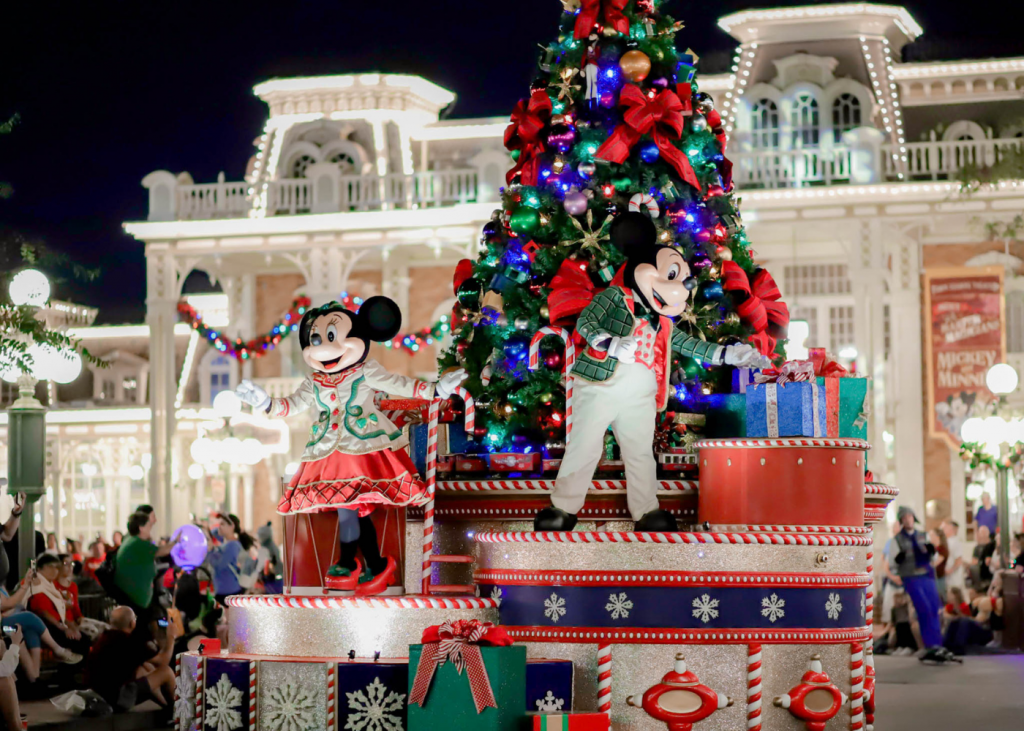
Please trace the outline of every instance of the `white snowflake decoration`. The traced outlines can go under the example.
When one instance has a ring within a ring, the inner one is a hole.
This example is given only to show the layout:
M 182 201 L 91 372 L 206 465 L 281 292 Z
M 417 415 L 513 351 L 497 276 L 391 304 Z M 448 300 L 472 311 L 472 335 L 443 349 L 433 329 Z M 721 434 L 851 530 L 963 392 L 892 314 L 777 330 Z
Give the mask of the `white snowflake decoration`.
M 196 712 L 195 695 L 196 685 L 194 676 L 183 667 L 176 679 L 176 699 L 174 709 L 175 731 L 191 731 Z
M 314 725 L 316 713 L 319 705 L 313 691 L 291 683 L 271 688 L 260 712 L 261 721 L 272 731 L 305 731 Z
M 558 713 L 563 709 L 564 703 L 564 699 L 554 697 L 553 692 L 549 690 L 544 698 L 535 701 L 539 713 Z
M 496 602 L 497 606 L 500 607 L 502 600 L 503 590 L 499 587 L 494 587 L 489 597 Z
M 717 599 L 712 599 L 709 594 L 704 593 L 701 597 L 694 599 L 692 603 L 693 609 L 693 617 L 698 619 L 705 624 L 711 620 L 717 618 L 719 615 L 718 607 L 721 602 Z
M 761 612 L 762 616 L 768 618 L 771 623 L 775 623 L 780 618 L 785 616 L 784 608 L 785 606 L 785 600 L 780 598 L 774 592 L 768 597 L 764 597 L 761 602 L 762 608 Z
M 208 690 L 205 700 L 205 725 L 219 731 L 234 731 L 242 727 L 242 720 L 240 712 L 236 709 L 240 707 L 243 697 L 242 691 L 231 684 L 226 674 L 222 674 L 216 685 Z
M 401 713 L 406 696 L 389 690 L 377 677 L 365 690 L 346 694 L 350 709 L 344 729 L 351 731 L 403 731 Z
M 825 606 L 828 618 L 834 620 L 838 620 L 843 606 L 840 601 L 840 595 L 831 592 Z
M 561 617 L 566 614 L 566 602 L 564 598 L 559 597 L 556 593 L 552 593 L 551 597 L 544 601 L 545 611 L 545 617 L 549 618 L 553 623 L 557 623 Z
M 605 608 L 610 613 L 613 620 L 617 620 L 621 618 L 628 618 L 629 614 L 629 610 L 633 609 L 633 603 L 624 592 L 617 595 L 612 593 L 609 597 L 609 602 Z

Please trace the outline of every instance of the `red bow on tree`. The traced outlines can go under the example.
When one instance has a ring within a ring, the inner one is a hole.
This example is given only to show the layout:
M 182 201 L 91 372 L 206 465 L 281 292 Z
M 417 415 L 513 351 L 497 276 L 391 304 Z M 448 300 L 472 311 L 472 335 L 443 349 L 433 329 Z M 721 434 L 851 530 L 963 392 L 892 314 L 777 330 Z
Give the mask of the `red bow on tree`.
M 551 291 L 548 297 L 549 320 L 552 325 L 572 328 L 578 316 L 601 290 L 595 286 L 587 272 L 586 263 L 577 260 L 565 259 L 549 285 Z M 621 267 L 609 286 L 622 286 L 624 281 L 623 268 Z
M 771 356 L 774 352 L 777 339 L 785 335 L 790 319 L 788 307 L 781 299 L 781 293 L 771 275 L 764 269 L 758 269 L 751 282 L 745 270 L 733 261 L 722 261 L 722 277 L 724 290 L 735 293 L 740 301 L 737 306 L 737 312 L 743 322 L 753 329 L 754 333 L 749 339 L 764 356 Z
M 684 123 L 684 106 L 675 92 L 667 89 L 649 97 L 637 86 L 630 84 L 624 87 L 620 95 L 620 105 L 628 107 L 623 117 L 623 121 L 597 151 L 596 157 L 615 163 L 623 163 L 644 134 L 650 133 L 663 159 L 674 167 L 682 178 L 699 190 L 700 184 L 687 156 L 671 142 L 680 137 Z
M 546 92 L 541 89 L 533 92 L 529 100 L 521 100 L 514 109 L 511 115 L 511 123 L 505 131 L 504 143 L 507 149 L 520 151 L 516 165 L 506 175 L 506 181 L 510 185 L 517 174 L 522 173 L 521 181 L 523 185 L 536 185 L 539 173 L 539 161 L 536 157 L 546 149 L 542 133 L 552 113 L 552 103 Z
M 574 35 L 575 39 L 583 39 L 588 37 L 598 21 L 599 15 L 603 12 L 604 23 L 618 32 L 625 34 L 629 34 L 629 23 L 623 12 L 629 0 L 582 0 L 582 6 L 575 22 Z
M 486 707 L 498 708 L 496 703 L 479 646 L 505 647 L 514 644 L 503 628 L 475 620 L 457 620 L 446 622 L 439 626 L 428 627 L 423 633 L 421 654 L 409 700 L 410 705 L 418 704 L 424 707 L 431 682 L 438 667 L 450 660 L 460 676 L 465 670 L 469 680 L 472 694 L 478 714 Z

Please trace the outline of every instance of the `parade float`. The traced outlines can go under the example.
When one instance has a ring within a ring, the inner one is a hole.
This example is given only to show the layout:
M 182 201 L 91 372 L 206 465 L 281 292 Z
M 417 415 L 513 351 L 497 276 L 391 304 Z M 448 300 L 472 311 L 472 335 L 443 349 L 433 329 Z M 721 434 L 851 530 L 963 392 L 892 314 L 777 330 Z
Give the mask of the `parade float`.
M 275 400 L 246 385 L 242 399 L 274 416 L 310 408 L 314 421 L 302 467 L 283 492 L 285 592 L 228 598 L 229 646 L 178 658 L 177 728 L 390 731 L 429 729 L 863 729 L 873 723 L 872 616 L 872 529 L 897 491 L 871 481 L 866 462 L 869 383 L 817 348 L 805 360 L 786 360 L 783 347 L 789 315 L 770 274 L 756 265 L 737 207 L 722 120 L 696 78 L 697 56 L 674 47 L 681 24 L 661 12 L 655 0 L 566 0 L 558 38 L 543 50 L 530 95 L 516 106 L 504 141 L 514 157 L 501 207 L 483 231 L 479 258 L 461 263 L 454 275 L 454 341 L 435 384 L 389 374 L 368 356 L 369 344 L 397 332 L 396 309 L 376 297 L 354 312 L 334 303 L 305 312 L 299 338 L 312 374 L 293 397 Z

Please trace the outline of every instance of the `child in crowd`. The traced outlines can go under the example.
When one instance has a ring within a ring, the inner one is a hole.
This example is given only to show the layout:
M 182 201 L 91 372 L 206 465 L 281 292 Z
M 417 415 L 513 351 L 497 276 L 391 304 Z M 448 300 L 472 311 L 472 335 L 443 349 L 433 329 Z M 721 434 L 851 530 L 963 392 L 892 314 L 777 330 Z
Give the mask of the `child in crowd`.
M 897 591 L 893 597 L 893 606 L 890 619 L 890 626 L 888 638 L 888 647 L 891 654 L 901 656 L 914 654 L 918 648 L 918 644 L 915 638 L 911 618 L 911 606 L 909 597 L 905 591 Z

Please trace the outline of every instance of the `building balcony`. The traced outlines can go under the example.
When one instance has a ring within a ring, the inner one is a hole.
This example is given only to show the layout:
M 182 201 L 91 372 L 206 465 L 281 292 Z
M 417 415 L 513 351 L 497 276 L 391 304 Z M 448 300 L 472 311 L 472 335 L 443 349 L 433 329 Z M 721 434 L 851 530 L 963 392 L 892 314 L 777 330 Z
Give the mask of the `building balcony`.
M 279 179 L 255 186 L 249 183 L 225 181 L 222 173 L 216 183 L 195 184 L 186 176 L 176 177 L 165 171 L 152 172 L 142 183 L 150 190 L 149 221 L 198 220 L 360 211 L 432 208 L 498 200 L 498 191 L 495 185 L 480 185 L 478 169 L 457 169 L 409 174 L 391 174 L 383 176 L 339 175 L 336 168 L 312 177 L 297 179 Z
M 964 168 L 986 168 L 998 163 L 1014 150 L 1019 154 L 1024 147 L 1024 138 L 930 141 L 900 145 L 874 144 L 870 138 L 862 144 L 847 144 L 803 149 L 742 151 L 727 154 L 734 164 L 733 177 L 738 187 L 745 189 L 785 188 L 908 181 L 923 181 L 956 180 Z

